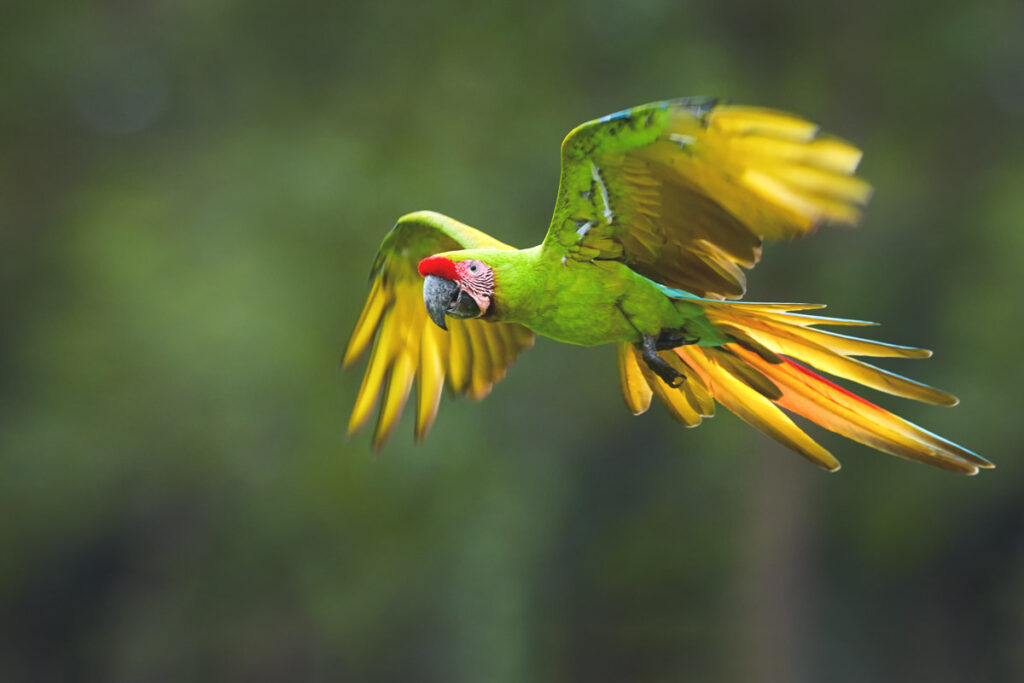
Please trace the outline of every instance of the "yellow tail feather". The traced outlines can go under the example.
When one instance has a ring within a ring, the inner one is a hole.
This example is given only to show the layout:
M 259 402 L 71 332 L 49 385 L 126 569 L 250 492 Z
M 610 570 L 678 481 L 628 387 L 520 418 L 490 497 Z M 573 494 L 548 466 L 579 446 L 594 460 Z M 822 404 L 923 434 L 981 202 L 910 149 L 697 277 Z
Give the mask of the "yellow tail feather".
M 671 388 L 647 368 L 634 346 L 619 344 L 620 375 L 627 404 L 637 414 L 647 407 L 653 393 L 673 417 L 689 426 L 698 425 L 702 416 L 712 415 L 715 399 L 748 423 L 828 470 L 839 469 L 838 461 L 785 416 L 784 410 L 801 416 L 825 428 L 884 452 L 962 474 L 975 474 L 979 468 L 990 468 L 994 465 L 974 453 L 913 424 L 839 386 L 809 369 L 806 365 L 888 393 L 928 402 L 954 406 L 956 399 L 949 394 L 859 361 L 851 356 L 920 358 L 930 356 L 930 351 L 861 339 L 811 328 L 815 324 L 832 324 L 832 320 L 789 312 L 807 306 L 735 303 L 704 301 L 708 319 L 735 342 L 719 347 L 684 346 L 659 354 L 687 378 L 681 387 Z
M 776 354 L 786 355 L 807 362 L 819 370 L 888 393 L 935 404 L 953 406 L 959 399 L 945 392 L 881 369 L 850 357 L 856 355 L 895 357 L 928 357 L 930 351 L 891 345 L 829 333 L 802 325 L 788 324 L 782 316 L 768 317 L 727 304 L 708 303 L 708 317 L 713 323 L 736 327 Z
M 767 398 L 737 378 L 730 372 L 724 369 L 716 358 L 707 353 L 712 350 L 695 347 L 682 347 L 675 350 L 678 356 L 695 369 L 716 400 L 749 424 L 801 454 L 813 462 L 831 471 L 838 470 L 840 466 L 837 460 L 799 428 Z
M 621 386 L 624 399 L 629 410 L 635 415 L 639 415 L 647 411 L 650 405 L 652 397 L 652 390 L 650 385 L 643 375 L 641 363 L 638 359 L 636 349 L 628 343 L 619 343 L 617 347 L 617 355 Z

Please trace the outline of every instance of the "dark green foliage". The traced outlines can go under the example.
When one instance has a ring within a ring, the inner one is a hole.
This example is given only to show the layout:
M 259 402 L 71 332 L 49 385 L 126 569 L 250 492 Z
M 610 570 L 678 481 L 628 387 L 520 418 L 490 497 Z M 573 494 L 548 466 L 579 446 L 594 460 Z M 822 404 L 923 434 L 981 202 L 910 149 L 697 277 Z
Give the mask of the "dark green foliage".
M 178 3 L 13 3 L 0 22 L 0 378 L 0 680 L 9 681 L 803 681 L 1024 680 L 1024 455 L 1020 447 L 1020 277 L 1024 254 L 1024 84 L 1018 3 L 996 3 L 524 2 L 367 3 L 203 2 Z M 381 456 L 371 455 L 366 434 L 347 443 L 342 434 L 361 373 L 335 369 L 366 292 L 366 273 L 384 233 L 408 210 L 435 208 L 519 246 L 538 242 L 552 213 L 562 135 L 582 121 L 642 102 L 692 93 L 795 111 L 864 148 L 863 174 L 877 189 L 862 228 L 771 247 L 749 283 L 750 299 L 829 301 L 829 314 L 880 320 L 880 339 L 934 347 L 937 358 L 912 373 L 961 397 L 956 410 L 885 400 L 885 404 L 992 459 L 999 469 L 970 480 L 900 461 L 817 431 L 846 467 L 826 476 L 726 414 L 685 432 L 660 410 L 633 419 L 621 404 L 612 348 L 574 349 L 540 341 L 481 405 L 448 402 L 425 445 L 413 449 L 408 415 Z

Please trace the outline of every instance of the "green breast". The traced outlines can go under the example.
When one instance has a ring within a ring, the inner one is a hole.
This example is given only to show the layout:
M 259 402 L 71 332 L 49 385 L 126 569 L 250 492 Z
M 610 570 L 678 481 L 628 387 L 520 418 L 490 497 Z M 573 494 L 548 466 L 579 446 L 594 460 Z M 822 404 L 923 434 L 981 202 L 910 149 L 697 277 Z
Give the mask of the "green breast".
M 521 288 L 516 286 L 507 300 L 503 317 L 516 321 L 543 335 L 565 343 L 588 346 L 624 341 L 637 342 L 641 339 L 638 327 L 651 334 L 681 322 L 672 301 L 651 282 L 617 262 L 548 261 L 539 259 L 517 277 L 531 286 Z

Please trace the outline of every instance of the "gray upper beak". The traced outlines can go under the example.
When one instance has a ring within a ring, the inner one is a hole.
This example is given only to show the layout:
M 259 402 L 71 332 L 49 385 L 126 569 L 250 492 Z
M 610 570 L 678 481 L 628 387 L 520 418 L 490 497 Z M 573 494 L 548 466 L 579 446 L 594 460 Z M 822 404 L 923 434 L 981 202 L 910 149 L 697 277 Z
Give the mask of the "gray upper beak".
M 460 291 L 459 283 L 433 275 L 427 275 L 424 279 L 423 292 L 424 302 L 430 319 L 441 328 L 447 330 L 445 319 L 446 314 L 452 309 Z

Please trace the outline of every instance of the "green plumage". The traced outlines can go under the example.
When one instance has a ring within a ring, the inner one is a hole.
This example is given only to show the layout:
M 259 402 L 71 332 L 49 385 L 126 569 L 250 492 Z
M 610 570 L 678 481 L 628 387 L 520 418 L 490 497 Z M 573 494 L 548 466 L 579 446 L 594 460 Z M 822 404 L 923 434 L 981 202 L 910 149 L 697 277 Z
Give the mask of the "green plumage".
M 889 393 L 943 405 L 956 404 L 954 396 L 861 362 L 852 356 L 926 357 L 930 352 L 816 330 L 814 325 L 862 323 L 794 313 L 816 305 L 731 303 L 745 293 L 744 272 L 760 260 L 763 240 L 802 236 L 827 223 L 855 224 L 871 194 L 871 186 L 853 175 L 862 154 L 849 143 L 820 134 L 817 125 L 787 114 L 758 108 L 723 106 L 704 99 L 666 101 L 633 108 L 578 126 L 563 140 L 559 190 L 548 232 L 539 246 L 518 250 L 449 217 L 426 211 L 402 216 L 382 245 L 372 272 L 374 285 L 344 358 L 348 366 L 375 340 L 370 361 L 350 422 L 350 432 L 367 420 L 379 395 L 384 396 L 373 443 L 386 441 L 416 380 L 416 436 L 422 439 L 432 424 L 444 382 L 456 393 L 482 399 L 537 334 L 575 345 L 616 344 L 624 399 L 634 415 L 644 412 L 655 395 L 677 421 L 694 427 L 720 403 L 747 422 L 828 470 L 839 469 L 838 461 L 791 421 L 784 410 L 885 452 L 967 474 L 992 465 L 978 455 L 915 426 L 818 375 L 807 367 Z
M 490 321 L 519 323 L 537 333 L 565 343 L 590 346 L 619 342 L 640 343 L 642 334 L 655 335 L 666 329 L 681 329 L 709 344 L 720 344 L 726 341 L 707 321 L 701 306 L 695 302 L 670 297 L 655 283 L 617 261 L 562 259 L 557 252 L 541 246 L 523 250 L 462 250 L 440 254 L 454 261 L 477 259 L 490 265 L 495 271 L 495 309 L 487 316 Z M 437 216 L 431 220 L 441 221 L 443 217 Z

